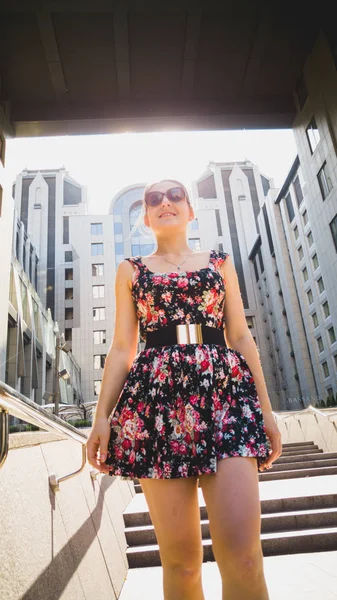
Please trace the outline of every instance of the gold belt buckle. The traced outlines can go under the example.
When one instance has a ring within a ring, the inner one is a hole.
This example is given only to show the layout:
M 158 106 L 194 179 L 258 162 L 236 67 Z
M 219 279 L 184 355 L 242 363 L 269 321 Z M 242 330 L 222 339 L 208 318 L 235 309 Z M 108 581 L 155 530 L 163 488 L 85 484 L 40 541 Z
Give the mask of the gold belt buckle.
M 194 343 L 198 344 L 203 343 L 202 329 L 201 324 L 191 323 L 193 324 L 187 323 L 183 323 L 185 324 L 176 325 L 176 329 L 177 341 L 178 344 L 189 344 Z

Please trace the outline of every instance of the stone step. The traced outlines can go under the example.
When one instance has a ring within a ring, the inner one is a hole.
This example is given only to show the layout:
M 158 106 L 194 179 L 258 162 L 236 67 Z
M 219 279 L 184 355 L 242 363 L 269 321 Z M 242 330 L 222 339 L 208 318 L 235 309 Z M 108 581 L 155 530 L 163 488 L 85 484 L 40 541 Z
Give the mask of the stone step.
M 311 495 L 264 499 L 261 500 L 261 511 L 262 517 L 266 515 L 283 514 L 293 512 L 299 513 L 301 511 L 309 512 L 333 509 L 337 508 L 337 493 L 325 494 Z M 129 506 L 128 511 L 123 513 L 124 523 L 126 528 L 146 526 L 152 524 L 144 494 L 143 497 L 136 497 L 131 503 L 134 507 L 132 513 L 132 506 Z M 203 498 L 202 491 L 198 489 L 199 495 L 200 521 L 208 519 L 207 509 Z
M 300 462 L 307 462 L 311 460 L 319 461 L 327 459 L 337 459 L 337 452 L 326 453 L 322 452 L 319 453 L 315 452 L 316 453 L 301 454 L 297 455 L 297 454 L 289 456 L 284 456 L 283 454 L 277 459 L 273 462 L 273 466 L 279 464 L 291 463 Z
M 337 508 L 332 508 L 328 509 L 286 511 L 273 514 L 262 515 L 261 524 L 261 533 L 274 533 L 284 531 L 295 531 L 299 530 L 332 527 L 337 527 Z M 154 527 L 150 525 L 145 526 L 140 526 L 130 527 L 125 529 L 126 540 L 129 547 L 152 545 L 157 543 Z M 201 519 L 201 530 L 203 539 L 210 539 L 209 519 Z
M 308 459 L 308 458 L 301 460 L 282 462 L 274 461 L 271 468 L 269 472 L 288 470 L 313 468 L 318 467 L 322 467 L 337 466 L 336 456 L 332 457 L 326 455 L 331 453 L 329 453 L 325 453 L 318 458 L 314 458 Z
M 308 464 L 297 462 L 290 464 L 281 464 L 277 465 L 273 464 L 272 468 L 265 472 L 258 473 L 259 481 L 268 481 L 278 479 L 296 478 L 309 477 L 321 475 L 330 475 L 337 474 L 337 463 L 335 459 L 329 459 L 327 460 L 323 459 L 321 460 L 309 461 Z M 142 489 L 140 483 L 135 483 L 134 488 L 136 493 L 142 493 Z
M 284 448 L 282 445 L 282 454 L 287 454 L 290 452 L 298 452 L 302 449 L 305 453 L 308 450 L 316 450 L 320 447 L 316 445 L 318 444 L 309 444 L 305 446 L 301 445 L 297 446 L 289 446 L 288 448 Z
M 289 452 L 282 451 L 282 453 L 280 457 L 299 456 L 307 456 L 305 455 L 324 453 L 323 449 L 319 448 L 315 448 L 311 449 L 302 450 L 294 451 L 287 451 Z
M 292 531 L 285 531 L 274 533 L 265 533 L 261 534 L 262 551 L 264 556 L 272 556 L 289 554 L 328 551 L 337 550 L 337 527 L 326 527 L 326 528 Z M 161 563 L 158 544 L 150 544 L 148 545 L 140 545 L 132 548 L 128 548 L 126 552 L 129 566 L 130 568 L 142 568 L 152 566 L 160 566 Z M 203 553 L 203 562 L 211 561 L 215 560 L 212 548 L 212 543 L 210 539 L 202 539 Z
M 332 466 L 318 466 L 311 468 L 299 468 L 292 470 L 286 470 L 278 471 L 272 468 L 268 471 L 263 473 L 259 473 L 259 481 L 269 481 L 279 479 L 284 479 L 320 476 L 332 475 L 337 474 L 337 464 Z
M 282 448 L 296 447 L 299 446 L 310 446 L 314 444 L 314 441 L 302 441 L 298 442 L 294 442 L 286 443 L 282 443 Z

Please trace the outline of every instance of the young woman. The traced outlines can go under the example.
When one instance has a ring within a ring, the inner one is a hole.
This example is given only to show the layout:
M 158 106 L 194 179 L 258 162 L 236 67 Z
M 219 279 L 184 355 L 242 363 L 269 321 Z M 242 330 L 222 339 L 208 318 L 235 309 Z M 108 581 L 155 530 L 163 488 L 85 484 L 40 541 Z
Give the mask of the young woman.
M 268 468 L 281 455 L 281 435 L 274 420 L 256 345 L 247 326 L 235 267 L 228 253 L 220 251 L 196 252 L 188 247 L 187 226 L 195 217 L 186 188 L 178 181 L 166 180 L 147 186 L 144 196 L 144 222 L 155 234 L 158 248 L 151 256 L 127 258 L 118 265 L 115 284 L 116 312 L 114 336 L 106 361 L 101 391 L 87 448 L 89 463 L 104 473 L 128 479 L 138 478 L 146 499 L 157 538 L 163 570 L 164 600 L 204 600 L 201 576 L 203 555 L 198 498 L 198 480 L 206 503 L 213 551 L 222 579 L 225 600 L 265 600 L 269 599 L 263 571 L 263 557 L 260 538 L 261 519 L 258 480 L 258 472 Z M 139 326 L 141 339 L 146 342 L 145 349 L 136 355 Z

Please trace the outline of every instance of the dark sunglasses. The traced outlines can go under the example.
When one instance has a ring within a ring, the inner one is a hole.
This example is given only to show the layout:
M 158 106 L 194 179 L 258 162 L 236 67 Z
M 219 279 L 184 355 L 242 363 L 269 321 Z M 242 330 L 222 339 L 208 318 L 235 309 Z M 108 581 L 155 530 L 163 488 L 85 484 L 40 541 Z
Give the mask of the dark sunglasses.
M 170 189 L 165 192 L 155 191 L 151 192 L 150 190 L 145 196 L 145 203 L 149 206 L 158 206 L 162 201 L 165 195 L 171 202 L 177 203 L 185 199 L 186 195 L 185 190 L 181 187 L 176 186 Z

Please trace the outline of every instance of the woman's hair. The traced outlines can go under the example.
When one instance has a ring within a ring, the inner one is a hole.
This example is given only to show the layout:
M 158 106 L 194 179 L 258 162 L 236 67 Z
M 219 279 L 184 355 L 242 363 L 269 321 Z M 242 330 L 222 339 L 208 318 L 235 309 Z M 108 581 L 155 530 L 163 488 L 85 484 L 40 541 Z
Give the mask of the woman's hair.
M 130 233 L 129 240 L 134 234 L 138 228 L 142 228 L 142 235 L 149 237 L 153 235 L 151 229 L 144 224 L 143 218 L 146 213 L 146 209 L 145 196 L 147 193 L 153 186 L 165 181 L 171 182 L 183 188 L 188 204 L 192 207 L 189 194 L 187 189 L 180 181 L 172 179 L 161 179 L 163 180 L 152 182 L 147 184 L 144 190 L 141 209 L 138 217 Z

